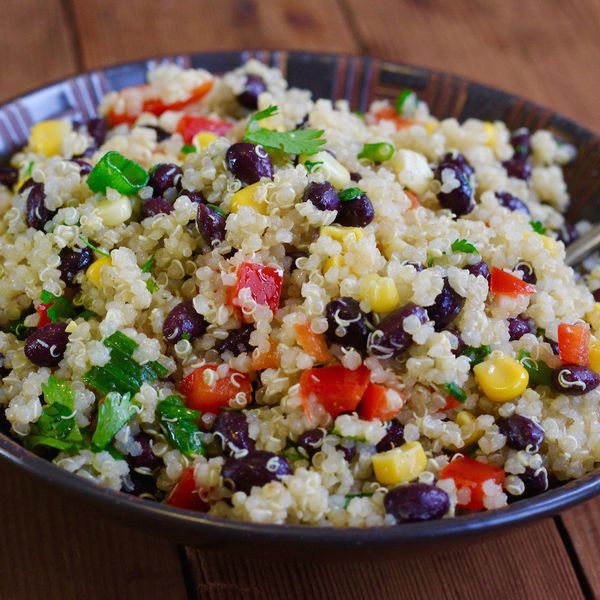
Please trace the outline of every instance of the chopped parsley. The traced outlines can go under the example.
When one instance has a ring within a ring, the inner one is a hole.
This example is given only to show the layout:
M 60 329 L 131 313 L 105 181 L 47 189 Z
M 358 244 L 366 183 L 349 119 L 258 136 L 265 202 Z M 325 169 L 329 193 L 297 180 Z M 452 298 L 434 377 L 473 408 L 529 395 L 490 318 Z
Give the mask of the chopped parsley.
M 453 397 L 461 403 L 462 403 L 466 400 L 467 396 L 466 392 L 455 383 L 447 383 L 444 387 L 447 392 Z
M 465 239 L 458 239 L 451 243 L 451 248 L 453 252 L 461 252 L 469 254 L 474 253 L 479 253 L 476 247 Z
M 158 291 L 159 287 L 155 280 L 153 278 L 149 278 L 146 282 L 146 286 L 147 290 L 151 293 Z
M 427 258 L 426 266 L 429 268 L 433 267 L 435 259 L 433 256 L 429 255 Z
M 466 346 L 459 354 L 463 356 L 467 356 L 471 364 L 471 368 L 484 361 L 485 357 L 491 353 L 491 349 L 489 345 L 484 345 L 479 347 L 474 347 Z
M 352 499 L 357 498 L 368 497 L 372 497 L 374 493 L 357 493 L 355 494 L 349 494 L 344 496 L 344 499 L 343 508 L 347 510 L 348 506 Z
M 94 451 L 100 451 L 106 448 L 114 437 L 119 431 L 138 411 L 138 405 L 131 401 L 131 393 L 120 394 L 117 392 L 110 392 L 98 406 L 98 416 L 97 425 L 92 438 L 92 447 Z
M 32 309 L 29 309 L 18 318 L 6 324 L 6 325 L 2 330 L 7 333 L 12 333 L 18 340 L 23 341 L 27 338 L 32 329 L 31 327 L 27 327 L 24 323 L 26 317 L 36 312 Z
M 40 297 L 42 303 L 51 305 L 47 310 L 46 314 L 52 323 L 56 323 L 63 319 L 70 319 L 77 316 L 77 308 L 64 296 L 54 296 L 50 291 L 43 290 Z
M 144 273 L 149 273 L 153 270 L 154 262 L 155 258 L 153 254 L 142 266 L 140 270 Z
M 533 230 L 537 233 L 541 235 L 545 235 L 547 231 L 546 227 L 543 225 L 541 221 L 531 221 L 530 224 Z
M 187 408 L 181 398 L 176 395 L 171 395 L 166 398 L 157 405 L 157 413 L 159 417 L 161 430 L 167 439 L 184 454 L 188 456 L 200 454 L 205 455 L 205 450 L 201 437 L 201 433 L 197 425 L 197 422 L 201 415 L 199 411 Z
M 181 147 L 180 152 L 183 154 L 190 154 L 196 152 L 197 150 L 195 146 L 191 144 L 185 144 Z
M 324 165 L 324 161 L 308 161 L 308 160 L 303 163 L 305 167 L 309 173 L 312 173 L 314 169 L 320 165 Z
M 350 187 L 352 188 L 347 188 L 341 191 L 338 195 L 341 201 L 348 201 L 353 200 L 359 197 L 365 193 L 363 190 L 357 187 Z
M 292 462 L 295 462 L 299 460 L 306 460 L 306 456 L 302 455 L 299 450 L 296 446 L 290 446 L 282 451 L 281 454 L 287 459 Z
M 271 105 L 266 109 L 255 114 L 250 118 L 246 132 L 244 137 L 244 141 L 260 145 L 269 150 L 279 150 L 289 154 L 297 155 L 301 154 L 308 155 L 316 154 L 321 148 L 325 141 L 323 137 L 324 130 L 304 129 L 300 129 L 284 132 L 274 131 L 264 128 L 259 125 L 259 121 L 267 118 L 277 113 L 278 107 Z
M 86 246 L 96 253 L 103 256 L 109 257 L 110 255 L 109 253 L 95 246 L 91 243 L 85 237 L 80 235 L 79 238 L 85 245 Z
M 209 208 L 214 212 L 224 218 L 227 216 L 224 210 L 219 206 L 215 204 L 210 203 L 206 205 Z

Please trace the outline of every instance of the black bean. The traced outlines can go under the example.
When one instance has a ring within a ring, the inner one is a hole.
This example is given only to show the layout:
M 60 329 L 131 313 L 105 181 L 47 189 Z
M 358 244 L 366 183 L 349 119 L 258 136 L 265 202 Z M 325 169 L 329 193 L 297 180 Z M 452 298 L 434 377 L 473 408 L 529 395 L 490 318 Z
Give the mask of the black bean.
M 49 210 L 45 205 L 45 195 L 43 183 L 33 183 L 30 187 L 28 194 L 26 205 L 26 220 L 29 227 L 43 231 L 46 223 L 52 219 L 57 212 Z
M 366 194 L 363 193 L 350 200 L 342 201 L 335 222 L 348 227 L 365 227 L 373 221 L 375 214 L 374 208 L 370 200 Z
M 475 276 L 481 276 L 485 278 L 489 284 L 490 280 L 490 271 L 488 266 L 485 261 L 482 260 L 472 265 L 467 265 L 465 268 L 468 272 Z
M 564 243 L 566 247 L 577 240 L 580 236 L 577 230 L 573 224 L 569 221 L 565 220 L 562 226 L 558 232 L 558 239 Z
M 258 182 L 262 177 L 272 179 L 273 175 L 273 166 L 270 158 L 263 146 L 245 142 L 238 142 L 229 147 L 226 154 L 226 163 L 229 170 L 237 179 L 247 184 L 252 184 Z
M 434 322 L 434 327 L 436 331 L 440 331 L 446 328 L 459 314 L 465 302 L 465 298 L 458 294 L 451 286 L 447 278 L 444 278 L 444 284 L 441 292 L 435 299 L 434 304 L 426 309 L 430 320 Z
M 369 332 L 369 321 L 368 317 L 360 308 L 359 302 L 349 297 L 342 297 L 331 301 L 327 304 L 325 313 L 328 323 L 328 328 L 326 332 L 326 336 L 330 344 L 338 344 L 343 347 L 348 348 L 353 348 L 362 352 L 366 349 Z
M 527 283 L 533 284 L 537 283 L 537 277 L 533 268 L 529 263 L 525 262 L 520 262 L 515 266 L 514 270 L 522 272 L 522 280 Z
M 424 269 L 425 271 L 425 266 L 423 264 L 411 262 L 407 262 L 404 264 L 412 266 L 417 272 L 422 272 Z
M 526 181 L 530 179 L 531 175 L 531 165 L 528 159 L 520 156 L 516 156 L 502 163 L 506 171 L 508 176 L 524 180 Z
M 568 395 L 583 395 L 595 389 L 600 383 L 600 376 L 589 368 L 583 366 L 572 364 L 566 364 L 554 369 L 552 375 L 552 383 L 554 388 L 561 393 Z
M 237 97 L 238 102 L 243 106 L 251 110 L 256 110 L 258 106 L 258 99 L 261 93 L 265 92 L 267 88 L 264 80 L 261 76 L 254 74 L 247 74 L 243 90 Z
M 325 429 L 321 428 L 317 428 L 315 429 L 307 430 L 298 436 L 297 441 L 297 445 L 299 453 L 310 460 L 321 448 L 327 433 Z
M 495 194 L 498 201 L 500 205 L 514 212 L 522 212 L 526 214 L 530 214 L 530 211 L 526 204 L 519 198 L 507 192 L 496 192 Z
M 336 450 L 342 453 L 343 457 L 346 462 L 350 463 L 355 455 L 356 451 L 356 447 L 355 447 L 354 443 L 350 443 L 346 441 L 336 445 Z
M 156 480 L 153 475 L 148 475 L 140 473 L 132 469 L 129 474 L 129 480 L 124 485 L 123 491 L 128 494 L 136 496 L 156 496 L 158 492 L 156 484 Z
M 351 172 L 350 175 L 350 179 L 355 182 L 359 182 L 361 179 L 362 178 L 360 174 L 356 172 Z
M 163 326 L 163 336 L 167 342 L 174 344 L 184 338 L 193 340 L 204 334 L 208 325 L 204 318 L 195 311 L 192 300 L 188 300 L 182 302 L 173 308 L 165 319 Z
M 520 128 L 511 133 L 511 143 L 513 147 L 515 156 L 524 157 L 528 157 L 531 153 L 531 147 L 530 134 L 528 128 Z
M 342 204 L 334 187 L 327 181 L 321 183 L 315 182 L 310 183 L 304 190 L 303 199 L 306 202 L 310 201 L 317 209 L 325 211 L 333 210 L 338 211 L 340 210 Z
M 159 126 L 145 125 L 141 126 L 145 128 L 154 130 L 156 133 L 156 140 L 158 144 L 165 140 L 171 137 L 171 134 L 161 127 Z
M 250 337 L 254 329 L 254 325 L 249 324 L 233 330 L 230 330 L 228 337 L 217 344 L 216 349 L 219 353 L 230 352 L 235 356 L 236 356 L 243 352 L 251 352 L 253 348 L 250 344 Z
M 523 498 L 532 497 L 544 492 L 548 489 L 549 485 L 548 478 L 548 474 L 546 468 L 542 467 L 536 470 L 526 466 L 524 473 L 517 476 L 523 481 L 525 488 L 524 493 L 518 497 Z
M 404 425 L 397 420 L 393 420 L 388 422 L 385 435 L 377 444 L 375 448 L 377 453 L 384 452 L 400 446 L 405 443 L 404 436 Z
M 261 487 L 270 482 L 280 480 L 284 476 L 292 473 L 292 469 L 287 459 L 274 453 L 266 451 L 251 451 L 247 455 L 237 458 L 228 458 L 223 466 L 222 475 L 226 485 L 231 487 L 235 490 L 249 494 L 253 487 Z
M 368 345 L 368 350 L 371 355 L 387 358 L 398 356 L 407 350 L 412 343 L 412 336 L 404 330 L 403 323 L 406 318 L 414 316 L 422 323 L 426 323 L 429 319 L 425 308 L 409 303 L 386 316 L 381 322 L 375 331 L 369 336 Z
M 86 126 L 88 134 L 93 138 L 94 142 L 96 148 L 100 147 L 105 141 L 108 130 L 108 125 L 107 121 L 103 118 L 95 118 L 88 121 Z
M 239 411 L 223 411 L 216 417 L 213 428 L 214 434 L 214 438 L 219 442 L 224 453 L 228 456 L 234 456 L 241 453 L 254 450 L 254 440 L 249 436 L 248 423 L 245 414 Z
M 76 164 L 80 167 L 79 172 L 81 177 L 82 177 L 89 174 L 90 173 L 92 169 L 92 165 L 86 161 L 80 158 L 74 158 L 70 161 Z
M 173 188 L 180 189 L 182 173 L 181 169 L 178 165 L 170 163 L 162 163 L 155 166 L 150 175 L 148 184 L 153 190 L 155 196 L 163 196 L 169 189 Z
M 11 188 L 17 183 L 18 179 L 18 169 L 8 166 L 0 166 L 0 184 L 5 186 Z
M 200 204 L 206 204 L 206 200 L 204 196 L 201 191 L 182 190 L 182 192 L 178 195 L 183 196 L 187 196 L 192 202 Z
M 167 200 L 161 197 L 157 197 L 143 201 L 141 209 L 142 219 L 153 217 L 159 214 L 170 214 L 174 209 L 173 204 Z
M 472 181 L 473 169 L 461 154 L 457 154 L 453 156 L 447 154 L 442 161 L 438 164 L 434 174 L 435 179 L 440 182 L 443 188 L 453 186 L 451 190 L 447 191 L 440 191 L 437 196 L 441 206 L 452 211 L 459 216 L 467 214 L 471 212 L 475 206 L 474 199 L 474 194 Z
M 129 455 L 127 457 L 127 462 L 132 469 L 137 468 L 145 468 L 153 471 L 163 465 L 162 459 L 154 454 L 152 447 L 153 438 L 144 432 L 141 432 L 134 437 L 135 441 L 141 445 L 141 453 L 135 456 Z
M 205 243 L 212 247 L 216 246 L 225 239 L 226 229 L 226 221 L 225 217 L 211 207 L 202 203 L 198 203 L 196 222 L 197 228 Z
M 600 288 L 596 288 L 592 293 L 593 297 L 596 302 L 600 302 Z
M 559 350 L 558 343 L 555 341 L 545 336 L 544 335 L 543 340 L 543 341 L 549 344 L 552 350 L 553 354 L 557 355 L 559 354 Z
M 530 318 L 520 315 L 516 317 L 508 319 L 508 329 L 510 337 L 510 341 L 518 340 L 525 334 L 533 333 L 535 329 L 534 322 Z
M 67 323 L 51 323 L 39 328 L 37 328 L 27 337 L 24 348 L 24 353 L 31 362 L 39 366 L 52 367 L 58 365 L 64 355 L 68 341 L 68 335 L 66 331 Z
M 384 500 L 384 506 L 387 513 L 393 516 L 399 521 L 424 521 L 442 518 L 449 509 L 450 503 L 447 493 L 435 486 L 422 483 L 414 483 L 394 488 L 386 493 Z
M 59 269 L 61 273 L 61 278 L 69 288 L 74 285 L 74 280 L 77 274 L 87 268 L 94 260 L 94 255 L 92 249 L 85 247 L 79 250 L 67 248 L 63 248 L 60 253 L 60 262 Z
M 544 429 L 531 419 L 517 414 L 514 414 L 506 418 L 499 418 L 497 421 L 500 433 L 506 436 L 507 440 L 507 446 L 517 450 L 525 450 L 529 447 L 531 451 L 537 452 L 544 439 Z

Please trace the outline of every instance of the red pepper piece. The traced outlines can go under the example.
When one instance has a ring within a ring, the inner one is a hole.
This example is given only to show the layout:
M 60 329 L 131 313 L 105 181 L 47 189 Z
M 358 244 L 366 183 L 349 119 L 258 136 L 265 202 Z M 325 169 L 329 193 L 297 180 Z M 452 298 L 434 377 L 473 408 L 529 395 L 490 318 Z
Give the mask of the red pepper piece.
M 368 420 L 379 419 L 383 421 L 387 421 L 397 416 L 401 408 L 401 403 L 393 403 L 397 406 L 391 404 L 389 398 L 390 390 L 386 387 L 379 384 L 369 383 L 369 384 L 362 398 L 358 407 L 358 413 L 361 419 Z
M 198 493 L 194 479 L 194 467 L 189 467 L 184 470 L 180 479 L 168 495 L 166 502 L 168 504 L 180 508 L 205 512 L 210 508 L 207 502 L 201 499 Z
M 586 366 L 589 364 L 590 331 L 588 324 L 580 323 L 572 325 L 565 323 L 560 323 L 558 327 L 558 343 L 560 360 L 565 363 Z
M 490 292 L 494 294 L 500 294 L 512 296 L 523 295 L 529 295 L 537 292 L 536 288 L 532 285 L 525 282 L 521 279 L 514 275 L 496 267 L 492 267 L 490 285 Z
M 240 292 L 245 288 L 249 288 L 252 299 L 258 304 L 268 306 L 274 314 L 279 305 L 283 281 L 283 272 L 281 268 L 267 266 L 257 263 L 243 262 L 239 267 L 237 273 L 237 282 L 233 292 L 229 297 L 230 303 L 236 306 L 240 306 L 239 297 Z
M 214 119 L 200 116 L 184 115 L 180 120 L 177 126 L 177 132 L 181 134 L 185 143 L 190 144 L 194 136 L 198 133 L 204 131 L 214 133 L 220 136 L 224 135 L 232 128 L 233 124 L 229 121 L 218 119 Z
M 50 303 L 46 304 L 41 303 L 37 305 L 36 310 L 39 316 L 38 327 L 42 327 L 50 323 L 51 319 L 48 317 L 47 310 L 54 304 Z

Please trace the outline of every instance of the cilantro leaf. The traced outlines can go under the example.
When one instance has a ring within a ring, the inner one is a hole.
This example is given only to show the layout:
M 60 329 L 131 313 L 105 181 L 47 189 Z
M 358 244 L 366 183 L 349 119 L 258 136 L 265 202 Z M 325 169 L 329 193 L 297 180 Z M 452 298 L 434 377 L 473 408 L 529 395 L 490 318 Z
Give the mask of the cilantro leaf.
M 35 312 L 32 307 L 22 314 L 19 318 L 9 322 L 4 326 L 2 330 L 7 333 L 12 333 L 18 340 L 22 341 L 26 340 L 26 339 L 33 328 L 25 326 L 24 322 L 27 317 Z
M 74 394 L 68 383 L 66 381 L 59 379 L 53 375 L 50 375 L 46 384 L 41 384 L 42 391 L 44 395 L 44 399 L 48 405 L 59 404 L 65 406 L 72 411 L 74 408 Z
M 147 273 L 151 272 L 154 265 L 154 262 L 155 258 L 153 254 L 146 262 L 142 265 L 141 270 L 143 273 Z
M 156 292 L 159 288 L 158 284 L 156 282 L 153 278 L 149 278 L 146 282 L 146 289 L 152 293 Z
M 543 225 L 541 221 L 531 221 L 530 224 L 533 230 L 537 233 L 541 235 L 545 235 L 547 231 L 545 226 Z
M 251 128 L 253 127 L 252 123 L 258 122 L 258 121 L 266 119 L 278 113 L 278 106 L 274 105 L 270 105 L 265 109 L 253 114 L 250 118 L 248 127 Z
M 324 165 L 324 161 L 308 161 L 308 160 L 303 163 L 305 167 L 309 173 L 312 173 L 314 169 L 320 165 Z
M 457 252 L 461 252 L 470 254 L 471 253 L 479 253 L 476 247 L 465 239 L 457 239 L 452 243 L 451 247 L 452 251 Z
M 455 383 L 447 383 L 444 387 L 448 393 L 452 396 L 457 400 L 462 403 L 466 400 L 467 396 L 466 392 Z
M 338 196 L 341 201 L 349 201 L 357 198 L 366 193 L 361 189 L 357 187 L 350 187 L 352 188 L 347 188 L 339 192 Z
M 200 417 L 200 412 L 186 407 L 182 399 L 176 395 L 171 395 L 166 398 L 157 405 L 157 413 L 159 417 L 161 429 L 168 440 L 184 454 L 188 456 L 196 454 L 205 454 L 205 450 L 201 437 L 201 433 L 196 423 Z
M 191 144 L 185 144 L 181 147 L 180 152 L 183 154 L 190 154 L 196 152 L 197 150 L 195 146 Z
M 344 501 L 343 508 L 347 510 L 348 506 L 352 499 L 357 498 L 368 497 L 372 497 L 374 493 L 357 493 L 355 494 L 349 494 L 344 496 Z
M 52 323 L 56 323 L 63 319 L 70 319 L 77 316 L 77 308 L 64 296 L 56 296 L 45 290 L 43 290 L 40 297 L 43 304 L 52 304 L 47 310 L 47 315 Z
M 485 345 L 478 347 L 472 347 L 466 346 L 459 354 L 463 356 L 467 356 L 471 364 L 471 368 L 482 362 L 485 358 L 485 357 L 491 353 L 491 349 L 489 345 Z
M 116 392 L 110 392 L 99 405 L 97 425 L 92 440 L 92 446 L 94 450 L 100 451 L 106 448 L 113 438 L 119 431 L 136 413 L 138 409 L 137 405 L 132 402 L 130 393 L 126 393 L 122 395 Z

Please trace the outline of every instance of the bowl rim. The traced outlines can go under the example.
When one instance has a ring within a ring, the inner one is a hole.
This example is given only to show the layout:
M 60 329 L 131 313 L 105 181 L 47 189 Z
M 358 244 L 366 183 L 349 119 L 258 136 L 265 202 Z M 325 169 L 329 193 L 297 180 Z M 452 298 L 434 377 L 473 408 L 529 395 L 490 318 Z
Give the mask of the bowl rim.
M 134 527 L 144 524 L 162 531 L 163 535 L 176 539 L 186 539 L 186 543 L 202 545 L 204 536 L 214 546 L 215 538 L 224 544 L 245 538 L 256 542 L 310 545 L 317 544 L 335 547 L 379 547 L 447 540 L 495 531 L 555 514 L 563 510 L 600 494 L 600 473 L 596 470 L 535 497 L 516 501 L 503 508 L 420 523 L 403 523 L 398 526 L 379 526 L 366 528 L 256 523 L 210 516 L 204 513 L 172 507 L 164 503 L 154 502 L 102 487 L 65 470 L 27 450 L 11 437 L 0 432 L 0 458 L 15 465 L 27 473 L 64 492 L 71 492 L 117 517 Z M 530 107 L 547 112 L 581 136 L 590 139 L 598 139 L 598 134 L 558 113 L 517 95 L 450 72 L 359 54 L 297 50 L 241 50 L 174 53 L 121 62 L 80 72 L 44 84 L 17 95 L 0 104 L 0 112 L 14 102 L 82 76 L 144 64 L 150 61 L 174 60 L 183 57 L 236 56 L 252 56 L 262 52 L 302 57 L 313 61 L 319 58 L 334 59 L 344 57 L 415 69 L 431 74 L 450 76 L 453 80 L 467 83 L 494 94 L 502 94 L 511 99 L 527 102 Z

